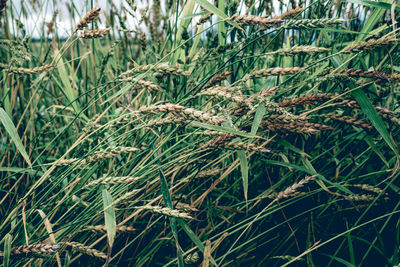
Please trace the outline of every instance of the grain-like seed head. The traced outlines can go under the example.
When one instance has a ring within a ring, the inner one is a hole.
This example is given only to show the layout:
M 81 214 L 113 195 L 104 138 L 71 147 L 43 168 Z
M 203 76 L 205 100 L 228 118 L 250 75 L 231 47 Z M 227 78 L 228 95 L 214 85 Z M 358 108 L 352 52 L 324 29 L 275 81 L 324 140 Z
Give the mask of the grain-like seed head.
M 186 219 L 195 219 L 187 213 L 179 211 L 179 210 L 167 208 L 168 207 L 154 206 L 146 205 L 144 206 L 140 206 L 136 207 L 137 209 L 148 210 L 154 213 L 157 213 L 168 216 L 173 217 L 181 218 Z
M 67 242 L 64 244 L 72 248 L 72 250 L 88 255 L 103 259 L 105 259 L 108 257 L 104 253 L 100 251 L 89 247 L 90 246 L 84 246 L 86 245 L 76 242 Z
M 295 7 L 297 8 L 291 9 L 289 10 L 276 17 L 273 18 L 276 19 L 288 19 L 293 17 L 296 16 L 296 15 L 304 10 L 304 8 L 299 7 Z
M 21 246 L 13 247 L 10 252 L 10 255 L 19 256 L 32 256 L 38 254 L 38 255 L 43 254 L 47 254 L 47 255 L 56 253 L 60 248 L 60 245 L 56 244 L 51 244 L 40 243 L 36 244 L 26 245 Z
M 264 27 L 262 28 L 272 27 L 279 24 L 283 23 L 284 21 L 280 19 L 268 19 L 260 16 L 250 15 L 235 15 L 231 17 L 228 19 L 239 23 L 249 25 L 258 25 Z
M 100 12 L 101 8 L 94 8 L 86 14 L 78 23 L 76 28 L 80 30 L 81 30 L 88 26 L 88 24 L 97 19 L 100 14 Z
M 329 19 L 331 18 L 326 18 L 324 19 L 310 19 L 294 20 L 290 20 L 286 22 L 287 23 L 283 25 L 283 28 L 288 29 L 306 29 L 325 28 L 330 27 L 344 22 L 347 20 L 337 18 Z
M 79 34 L 79 38 L 88 39 L 100 38 L 103 37 L 108 34 L 108 33 L 111 29 L 112 28 L 107 28 L 105 29 L 89 30 L 85 30 L 80 36 Z

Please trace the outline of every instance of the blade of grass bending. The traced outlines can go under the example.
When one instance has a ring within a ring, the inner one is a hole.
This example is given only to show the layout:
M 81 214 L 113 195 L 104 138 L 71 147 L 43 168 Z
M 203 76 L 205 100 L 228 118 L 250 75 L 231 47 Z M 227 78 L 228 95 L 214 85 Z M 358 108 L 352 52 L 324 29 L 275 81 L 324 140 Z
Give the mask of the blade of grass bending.
M 25 149 L 14 125 L 14 124 L 11 119 L 8 115 L 3 108 L 0 107 L 0 120 L 8 133 L 13 141 L 16 147 L 23 157 L 30 167 L 32 168 L 32 165 L 28 155 Z

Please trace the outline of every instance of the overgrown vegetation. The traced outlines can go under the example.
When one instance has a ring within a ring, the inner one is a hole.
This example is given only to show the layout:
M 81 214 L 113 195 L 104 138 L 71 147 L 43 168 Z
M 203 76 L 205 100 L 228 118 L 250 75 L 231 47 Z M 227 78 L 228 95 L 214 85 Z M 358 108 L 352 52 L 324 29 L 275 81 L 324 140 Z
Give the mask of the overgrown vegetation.
M 64 29 L 57 24 L 58 11 L 49 9 L 49 1 L 11 1 L 1 0 L 1 31 L 0 45 L 1 61 L 0 232 L 0 258 L 4 266 L 43 265 L 56 266 L 127 266 L 283 266 L 291 264 L 318 266 L 393 266 L 400 263 L 399 192 L 399 108 L 400 54 L 396 30 L 399 8 L 390 1 L 291 1 L 274 8 L 273 1 L 216 1 L 212 3 L 205 0 L 172 1 L 108 1 L 106 7 L 89 1 L 85 11 L 68 1 L 68 10 L 73 28 L 66 40 Z M 39 16 L 53 13 L 52 19 L 43 25 L 36 25 L 42 34 L 39 42 L 28 35 L 23 20 L 33 15 Z M 128 22 L 132 18 L 138 26 L 133 28 Z

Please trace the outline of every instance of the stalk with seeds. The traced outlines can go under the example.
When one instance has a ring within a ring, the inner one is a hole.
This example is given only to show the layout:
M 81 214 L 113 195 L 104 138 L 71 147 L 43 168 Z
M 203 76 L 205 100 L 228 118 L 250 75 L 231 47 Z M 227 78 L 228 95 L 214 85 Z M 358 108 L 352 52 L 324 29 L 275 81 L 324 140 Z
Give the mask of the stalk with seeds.
M 328 118 L 338 121 L 339 121 L 352 125 L 359 127 L 361 127 L 368 130 L 372 130 L 373 128 L 372 126 L 365 122 L 357 120 L 357 118 L 353 118 L 348 116 L 333 114 L 323 114 L 320 116 Z
M 285 23 L 282 27 L 286 29 L 307 29 L 326 28 L 331 27 L 342 23 L 346 21 L 346 20 L 338 18 L 332 18 L 334 19 L 327 18 L 325 19 L 310 19 L 294 20 L 290 20 Z
M 108 32 L 112 29 L 110 28 L 105 28 L 107 29 L 89 30 L 85 30 L 81 35 L 80 33 L 79 38 L 88 39 L 92 39 L 99 38 L 103 37 L 108 34 Z
M 289 67 L 283 68 L 279 67 L 277 68 L 270 68 L 253 71 L 247 74 L 242 80 L 242 82 L 246 82 L 248 80 L 252 78 L 259 78 L 272 75 L 283 75 L 294 74 L 299 72 L 303 70 L 303 68 L 299 67 Z
M 102 259 L 106 259 L 108 257 L 104 253 L 100 251 L 89 247 L 84 245 L 78 242 L 66 242 L 65 245 L 72 248 L 73 251 L 75 251 L 91 256 Z
M 182 70 L 176 67 L 168 66 L 170 65 L 162 64 L 155 65 L 149 64 L 151 65 L 135 65 L 132 69 L 121 74 L 121 76 L 127 76 L 131 74 L 137 73 L 141 73 L 146 72 L 150 70 L 157 72 L 161 74 L 170 74 L 180 76 L 178 75 L 186 76 L 190 76 L 192 72 Z
M 47 255 L 51 255 L 55 253 L 61 248 L 60 245 L 56 244 L 51 244 L 39 243 L 37 244 L 25 245 L 14 247 L 10 250 L 10 255 L 15 256 L 24 256 L 26 257 L 38 255 L 37 256 L 43 255 L 43 256 Z
M 7 68 L 9 67 L 5 64 L 1 64 L 0 62 L 0 69 L 3 69 L 3 71 L 6 71 L 18 74 L 24 74 L 31 75 L 49 71 L 53 69 L 54 67 L 53 65 L 49 65 L 49 64 L 37 67 L 31 68 L 13 67 Z
M 344 48 L 341 52 L 344 53 L 354 53 L 361 52 L 366 50 L 370 50 L 371 51 L 377 48 L 383 47 L 388 45 L 397 43 L 398 41 L 395 34 L 389 34 L 377 39 L 370 39 L 367 41 L 363 41 L 352 43 Z
M 195 219 L 187 213 L 179 211 L 179 210 L 167 208 L 168 207 L 153 206 L 147 205 L 145 206 L 138 206 L 134 208 L 142 210 L 148 210 L 154 213 L 157 213 L 168 216 L 173 217 L 192 220 Z
M 280 19 L 269 19 L 262 17 L 251 15 L 235 15 L 227 19 L 243 24 L 250 25 L 258 25 L 264 27 L 262 28 L 272 27 L 276 25 L 282 24 L 284 21 Z
M 75 32 L 78 30 L 83 30 L 86 26 L 87 28 L 88 24 L 95 20 L 99 17 L 101 8 L 94 8 L 86 14 L 78 23 L 76 27 Z
M 299 7 L 295 7 L 297 8 L 291 9 L 285 12 L 278 16 L 274 17 L 274 19 L 289 19 L 296 16 L 298 14 L 304 10 L 304 8 Z

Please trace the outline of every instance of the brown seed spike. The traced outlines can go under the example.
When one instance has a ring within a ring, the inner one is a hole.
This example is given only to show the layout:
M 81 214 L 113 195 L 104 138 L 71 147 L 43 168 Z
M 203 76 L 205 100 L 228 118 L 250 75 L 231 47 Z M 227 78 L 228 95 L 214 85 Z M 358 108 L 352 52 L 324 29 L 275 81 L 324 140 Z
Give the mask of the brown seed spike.
M 84 16 L 85 17 L 81 19 L 77 25 L 77 29 L 81 30 L 88 26 L 88 24 L 96 19 L 100 14 L 100 12 L 101 8 L 94 8 Z

